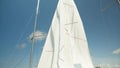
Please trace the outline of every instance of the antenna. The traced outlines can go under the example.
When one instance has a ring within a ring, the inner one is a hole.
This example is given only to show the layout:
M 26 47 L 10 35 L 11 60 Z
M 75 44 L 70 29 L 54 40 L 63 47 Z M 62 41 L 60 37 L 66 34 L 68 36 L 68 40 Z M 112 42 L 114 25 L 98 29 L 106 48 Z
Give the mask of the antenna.
M 34 39 L 36 28 L 37 21 L 38 13 L 39 8 L 40 0 L 38 0 L 37 5 L 35 18 L 34 27 L 33 35 L 32 44 L 30 52 L 30 57 L 29 68 L 32 68 L 33 56 L 34 44 Z

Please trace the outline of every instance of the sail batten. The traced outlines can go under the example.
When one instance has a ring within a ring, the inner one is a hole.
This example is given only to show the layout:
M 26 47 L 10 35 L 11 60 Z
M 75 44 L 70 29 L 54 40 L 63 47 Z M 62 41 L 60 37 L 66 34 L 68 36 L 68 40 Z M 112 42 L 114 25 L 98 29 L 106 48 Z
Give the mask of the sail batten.
M 38 68 L 94 68 L 92 62 L 89 51 L 86 37 L 84 29 L 81 18 L 80 17 L 76 6 L 74 2 L 74 0 L 59 0 L 54 16 L 52 22 L 51 26 L 49 30 L 47 38 L 42 52 L 38 66 Z

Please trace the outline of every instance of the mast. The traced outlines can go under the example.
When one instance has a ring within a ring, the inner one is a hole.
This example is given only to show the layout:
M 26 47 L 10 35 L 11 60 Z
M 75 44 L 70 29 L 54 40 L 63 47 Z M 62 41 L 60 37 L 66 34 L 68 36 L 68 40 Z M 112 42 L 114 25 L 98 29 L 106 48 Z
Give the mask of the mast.
M 36 13 L 35 18 L 34 27 L 33 36 L 31 40 L 32 40 L 32 44 L 30 52 L 30 57 L 29 68 L 32 68 L 33 59 L 33 55 L 34 45 L 34 39 L 36 28 L 37 20 L 39 8 L 40 0 L 38 0 L 37 3 Z

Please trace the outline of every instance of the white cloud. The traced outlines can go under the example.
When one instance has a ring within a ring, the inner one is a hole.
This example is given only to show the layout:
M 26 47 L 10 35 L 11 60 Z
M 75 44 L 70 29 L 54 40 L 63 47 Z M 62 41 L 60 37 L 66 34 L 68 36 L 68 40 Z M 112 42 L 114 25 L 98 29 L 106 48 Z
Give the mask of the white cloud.
M 24 43 L 21 44 L 16 46 L 16 48 L 21 49 L 27 48 L 25 47 L 28 46 Z
M 120 54 L 120 48 L 117 49 L 112 52 L 114 54 Z
M 45 33 L 40 31 L 36 31 L 34 34 L 34 38 L 35 40 L 39 40 L 40 41 L 46 38 L 46 34 Z M 33 33 L 31 33 L 29 37 L 30 41 L 31 40 L 33 39 Z
M 117 64 L 113 66 L 116 68 L 120 68 L 120 65 Z

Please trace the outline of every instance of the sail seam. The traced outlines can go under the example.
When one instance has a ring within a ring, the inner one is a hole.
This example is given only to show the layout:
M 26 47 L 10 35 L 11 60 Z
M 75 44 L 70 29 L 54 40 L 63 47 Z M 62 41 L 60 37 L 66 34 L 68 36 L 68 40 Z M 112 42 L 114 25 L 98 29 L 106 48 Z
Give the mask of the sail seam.
M 73 8 L 74 6 L 71 5 L 67 3 L 63 3 L 63 4 Z
M 72 23 L 68 23 L 64 25 L 70 25 L 77 24 L 79 22 L 74 22 Z
M 84 41 L 87 41 L 83 39 L 75 36 L 71 36 L 67 31 L 66 35 L 70 36 L 72 38 Z M 66 28 L 66 30 L 67 30 L 67 29 Z

